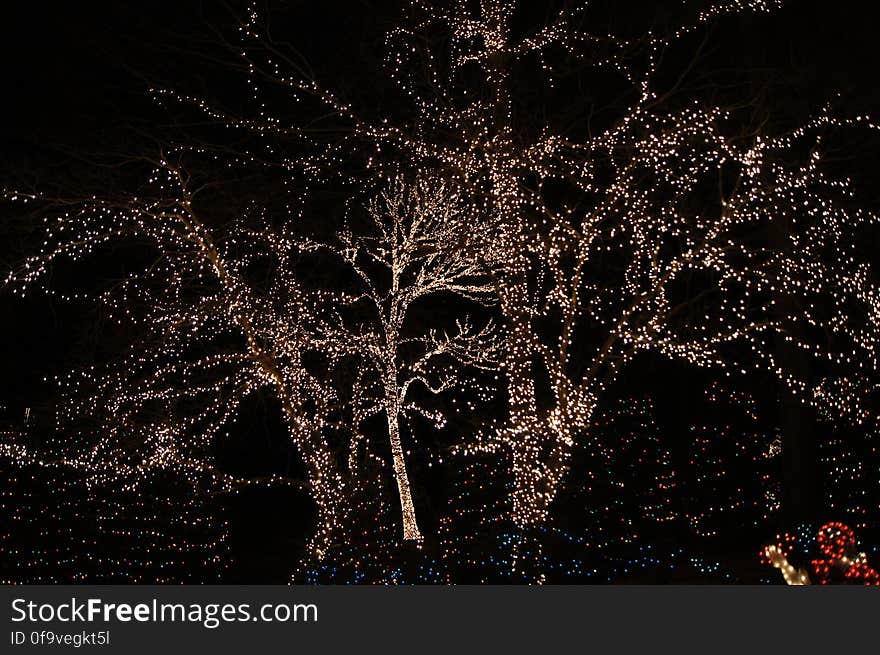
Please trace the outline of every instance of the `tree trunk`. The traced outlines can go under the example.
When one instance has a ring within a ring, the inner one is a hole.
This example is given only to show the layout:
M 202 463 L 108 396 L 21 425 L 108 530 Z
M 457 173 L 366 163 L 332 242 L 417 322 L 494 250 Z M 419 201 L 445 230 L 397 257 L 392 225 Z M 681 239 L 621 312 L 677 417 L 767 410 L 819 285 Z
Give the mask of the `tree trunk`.
M 542 467 L 540 460 L 541 445 L 545 437 L 540 431 L 532 366 L 531 327 L 527 309 L 527 301 L 524 282 L 506 281 L 501 305 L 508 325 L 505 371 L 507 379 L 509 412 L 507 434 L 513 454 L 514 491 L 513 495 L 514 521 L 521 528 L 538 526 L 543 523 L 546 513 L 538 490 Z
M 417 522 L 400 435 L 399 418 L 399 407 L 397 401 L 396 389 L 389 389 L 386 384 L 386 411 L 394 470 L 398 491 L 402 515 L 403 531 L 403 540 L 421 541 L 422 537 Z
M 347 537 L 351 528 L 350 507 L 347 503 L 354 493 L 340 474 L 328 476 L 315 474 L 316 468 L 313 463 L 306 462 L 306 467 L 310 472 L 311 496 L 315 503 L 317 512 L 315 530 L 306 542 L 304 554 L 293 571 L 291 578 L 293 583 L 305 581 L 306 573 L 316 565 L 320 565 L 335 547 L 348 541 Z

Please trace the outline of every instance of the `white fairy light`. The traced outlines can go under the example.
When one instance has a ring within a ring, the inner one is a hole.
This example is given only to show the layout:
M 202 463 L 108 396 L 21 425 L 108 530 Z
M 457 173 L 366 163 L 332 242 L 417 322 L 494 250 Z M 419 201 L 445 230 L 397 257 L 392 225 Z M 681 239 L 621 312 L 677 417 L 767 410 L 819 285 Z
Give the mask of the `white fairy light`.
M 729 111 L 699 104 L 666 109 L 651 86 L 661 49 L 715 17 L 743 11 L 768 11 L 778 4 L 770 0 L 715 1 L 669 35 L 649 34 L 637 44 L 610 34 L 590 34 L 578 25 L 589 2 L 574 3 L 532 34 L 515 38 L 509 25 L 517 4 L 511 0 L 460 1 L 443 10 L 427 0 L 412 0 L 411 19 L 389 33 L 388 72 L 410 102 L 409 118 L 368 120 L 339 93 L 318 82 L 272 41 L 262 38 L 259 13 L 253 9 L 241 27 L 244 59 L 259 110 L 256 117 L 235 116 L 198 98 L 161 90 L 229 127 L 248 131 L 267 142 L 280 136 L 309 144 L 309 154 L 282 155 L 281 166 L 308 181 L 340 180 L 351 188 L 363 182 L 342 172 L 350 159 L 362 155 L 369 175 L 387 182 L 402 170 L 415 170 L 422 179 L 439 179 L 465 210 L 449 215 L 462 239 L 454 265 L 491 273 L 493 294 L 506 323 L 500 369 L 507 387 L 508 417 L 492 442 L 511 454 L 514 479 L 513 519 L 522 530 L 541 528 L 606 388 L 638 354 L 650 351 L 733 376 L 756 369 L 773 374 L 804 401 L 864 424 L 875 420 L 863 398 L 878 367 L 880 293 L 868 264 L 860 260 L 854 243 L 860 230 L 877 226 L 877 215 L 850 207 L 855 188 L 823 170 L 823 134 L 838 127 L 878 128 L 868 118 L 840 119 L 828 108 L 790 134 L 745 137 L 729 132 Z M 344 471 L 320 436 L 337 398 L 302 365 L 302 352 L 326 336 L 327 308 L 340 299 L 301 290 L 288 260 L 303 244 L 270 232 L 258 233 L 283 265 L 283 315 L 277 316 L 243 284 L 240 272 L 192 210 L 183 173 L 163 162 L 156 172 L 157 184 L 180 191 L 173 203 L 92 204 L 88 217 L 74 213 L 48 229 L 48 258 L 83 255 L 127 230 L 178 254 L 156 270 L 185 280 L 210 278 L 217 288 L 198 311 L 168 303 L 150 317 L 161 326 L 240 335 L 248 348 L 188 365 L 164 364 L 141 392 L 128 391 L 111 406 L 124 414 L 126 405 L 201 393 L 238 399 L 258 387 L 272 387 L 285 409 L 294 442 L 300 446 L 326 526 L 333 525 L 347 497 Z M 515 65 L 533 62 L 554 47 L 589 64 L 618 71 L 636 89 L 635 97 L 613 124 L 598 133 L 575 140 L 545 124 L 533 138 L 517 122 L 510 82 Z M 396 368 L 399 326 L 407 306 L 406 294 L 379 296 L 369 275 L 363 275 L 368 300 L 379 307 L 380 330 L 370 333 L 383 391 L 377 402 L 386 411 L 407 540 L 419 538 L 396 418 L 405 404 L 407 380 L 419 377 Z M 272 115 L 258 97 L 263 82 L 287 89 L 295 100 L 315 99 L 345 124 L 330 138 Z M 778 355 L 778 340 L 835 374 L 818 384 L 797 375 Z M 173 391 L 161 386 L 164 377 L 218 367 L 236 370 L 217 381 Z M 412 48 L 412 38 L 440 25 L 450 37 L 443 67 L 434 51 Z M 179 444 L 156 430 L 143 438 L 156 462 L 179 457 Z M 227 420 L 234 402 L 184 423 L 209 437 Z M 535 369 L 550 379 L 551 407 L 538 407 Z M 15 279 L 30 283 L 44 270 L 44 258 L 35 258 Z M 183 357 L 186 340 L 169 335 L 162 357 Z M 467 93 L 463 77 L 480 71 L 479 93 Z M 698 293 L 683 297 L 680 289 L 701 276 L 706 281 Z M 553 184 L 564 184 L 577 199 L 553 200 Z M 837 347 L 803 336 L 820 329 L 832 337 Z M 371 252 L 350 235 L 346 252 Z M 396 259 L 381 258 L 399 280 Z M 805 144 L 811 151 L 803 162 L 794 155 Z M 631 52 L 636 44 L 644 46 L 636 66 Z M 718 190 L 711 203 L 705 202 L 707 185 Z M 396 232 L 383 247 L 401 247 Z M 327 345 L 332 359 L 347 347 Z M 305 412 L 306 397 L 317 403 L 317 410 Z M 594 343 L 585 343 L 583 333 L 597 335 Z M 467 295 L 456 283 L 446 290 Z

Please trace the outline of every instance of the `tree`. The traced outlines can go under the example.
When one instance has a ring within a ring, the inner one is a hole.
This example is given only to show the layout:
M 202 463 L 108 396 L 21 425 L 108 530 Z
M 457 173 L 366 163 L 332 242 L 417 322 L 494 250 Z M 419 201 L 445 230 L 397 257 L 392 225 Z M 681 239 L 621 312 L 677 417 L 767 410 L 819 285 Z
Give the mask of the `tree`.
M 564 3 L 538 30 L 513 26 L 520 4 L 511 0 L 438 3 L 413 0 L 409 17 L 389 33 L 388 67 L 413 111 L 371 119 L 309 72 L 297 55 L 267 37 L 256 10 L 242 23 L 243 56 L 256 87 L 267 83 L 328 107 L 336 117 L 332 140 L 278 117 L 263 106 L 257 118 L 240 118 L 196 100 L 198 106 L 231 127 L 249 130 L 266 139 L 293 136 L 309 144 L 310 151 L 285 158 L 285 164 L 317 180 L 340 174 L 342 158 L 364 152 L 368 171 L 379 171 L 404 161 L 419 170 L 433 171 L 460 191 L 483 227 L 463 246 L 491 272 L 507 331 L 503 365 L 509 400 L 508 425 L 495 441 L 514 455 L 514 518 L 524 532 L 534 532 L 546 521 L 576 445 L 582 440 L 606 386 L 642 352 L 650 351 L 733 374 L 755 367 L 776 376 L 805 402 L 871 421 L 863 395 L 877 362 L 878 291 L 873 273 L 854 244 L 878 222 L 875 214 L 852 207 L 853 190 L 845 179 L 835 179 L 823 166 L 823 146 L 829 133 L 844 127 L 876 129 L 866 118 L 842 119 L 827 108 L 806 124 L 782 135 L 745 129 L 737 114 L 707 102 L 682 102 L 674 97 L 687 70 L 672 88 L 657 92 L 654 77 L 665 49 L 720 16 L 746 11 L 769 11 L 778 3 L 760 0 L 714 2 L 691 14 L 686 3 L 680 26 L 634 38 L 589 31 L 589 3 Z M 549 119 L 532 125 L 532 115 L 520 106 L 513 79 L 531 65 L 531 81 L 552 82 L 556 69 L 575 66 L 612 71 L 631 89 L 610 120 L 572 136 Z M 774 336 L 812 360 L 819 375 L 789 368 L 775 353 Z M 551 388 L 549 403 L 539 402 L 536 386 L 543 381 Z
M 411 185 L 400 176 L 371 200 L 367 209 L 368 229 L 363 235 L 345 228 L 331 244 L 304 235 L 295 215 L 272 221 L 267 209 L 255 206 L 218 231 L 219 217 L 203 218 L 210 210 L 199 196 L 210 185 L 194 182 L 179 154 L 152 163 L 151 182 L 135 196 L 82 200 L 49 223 L 43 252 L 27 260 L 6 282 L 24 291 L 46 275 L 51 265 L 66 257 L 79 260 L 112 242 L 131 243 L 147 240 L 153 256 L 103 294 L 102 301 L 123 321 L 134 321 L 150 335 L 133 343 L 129 356 L 111 370 L 89 375 L 95 384 L 91 394 L 74 398 L 66 410 L 70 417 L 99 413 L 103 427 L 87 458 L 66 459 L 72 466 L 99 466 L 107 473 L 138 475 L 155 467 L 168 467 L 202 478 L 206 473 L 227 487 L 245 483 L 220 474 L 210 462 L 211 441 L 236 417 L 245 398 L 265 388 L 278 400 L 292 441 L 301 454 L 309 477 L 305 484 L 319 508 L 318 529 L 308 556 L 319 561 L 331 540 L 345 533 L 347 520 L 360 492 L 356 448 L 362 422 L 377 411 L 385 413 L 402 513 L 404 540 L 420 540 L 401 438 L 400 418 L 414 412 L 442 425 L 443 415 L 407 398 L 414 382 L 438 395 L 466 382 L 464 369 L 494 367 L 495 339 L 491 323 L 478 330 L 463 316 L 450 334 L 434 327 L 423 332 L 407 329 L 413 304 L 443 294 L 486 305 L 492 298 L 485 271 L 457 248 L 466 210 L 458 196 L 438 180 L 421 180 Z M 342 261 L 357 284 L 344 292 L 305 288 L 298 272 L 299 258 L 316 252 Z M 332 373 L 349 354 L 360 358 L 359 371 L 350 397 L 331 383 Z M 347 472 L 328 435 L 330 430 L 350 434 Z M 310 352 L 325 358 L 323 374 L 307 366 Z M 256 265 L 267 269 L 266 282 L 255 284 L 249 272 Z M 52 202 L 29 193 L 15 199 Z
M 305 247 L 327 252 L 343 261 L 355 282 L 342 298 L 334 339 L 362 359 L 356 387 L 357 408 L 354 427 L 377 412 L 385 414 L 396 482 L 401 506 L 404 540 L 422 540 L 422 535 L 418 527 L 401 436 L 400 421 L 407 413 L 421 415 L 442 427 L 444 416 L 407 399 L 414 383 L 437 395 L 468 382 L 465 369 L 495 369 L 496 344 L 491 323 L 478 330 L 466 316 L 458 318 L 451 333 L 435 327 L 420 330 L 410 326 L 415 303 L 435 300 L 451 306 L 454 297 L 482 304 L 492 303 L 492 289 L 485 270 L 459 248 L 468 212 L 459 195 L 441 180 L 427 178 L 411 183 L 398 176 L 371 200 L 367 208 L 367 229 L 357 233 L 344 227 L 335 243 L 325 244 L 307 241 Z M 450 320 L 455 312 L 444 312 Z
M 68 401 L 59 413 L 59 426 L 69 425 L 66 463 L 100 471 L 102 479 L 140 477 L 157 468 L 183 472 L 195 483 L 227 490 L 254 482 L 217 472 L 210 458 L 212 442 L 235 418 L 245 398 L 264 391 L 276 400 L 285 421 L 289 437 L 302 459 L 307 478 L 298 484 L 308 491 L 317 508 L 317 527 L 307 548 L 307 558 L 319 560 L 344 531 L 358 501 L 358 470 L 347 470 L 330 437 L 343 399 L 305 364 L 307 353 L 323 343 L 326 295 L 306 291 L 294 274 L 298 253 L 290 219 L 272 226 L 266 208 L 253 205 L 226 224 L 210 200 L 211 184 L 189 173 L 182 150 L 152 160 L 139 160 L 135 177 L 145 176 L 136 193 L 77 199 L 52 199 L 33 194 L 9 193 L 11 200 L 36 202 L 46 218 L 43 248 L 9 275 L 5 285 L 23 293 L 46 279 L 52 267 L 98 255 L 114 244 L 142 247 L 139 255 L 127 258 L 134 262 L 117 282 L 97 295 L 112 319 L 129 329 L 128 353 L 104 369 L 94 368 L 67 379 Z M 75 431 L 76 421 L 86 415 L 98 421 L 98 427 Z M 258 284 L 249 269 L 257 264 L 269 268 Z M 290 483 L 277 475 L 264 481 Z

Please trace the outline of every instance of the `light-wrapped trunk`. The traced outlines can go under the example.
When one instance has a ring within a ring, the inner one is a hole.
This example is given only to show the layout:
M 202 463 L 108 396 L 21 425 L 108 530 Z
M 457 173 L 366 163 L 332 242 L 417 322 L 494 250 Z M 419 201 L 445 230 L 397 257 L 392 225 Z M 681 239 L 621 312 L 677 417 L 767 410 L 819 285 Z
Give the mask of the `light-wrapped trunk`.
M 398 401 L 396 384 L 389 379 L 386 383 L 386 410 L 394 473 L 398 490 L 402 517 L 403 531 L 403 539 L 418 541 L 422 538 L 417 522 L 400 434 L 399 415 L 400 410 Z

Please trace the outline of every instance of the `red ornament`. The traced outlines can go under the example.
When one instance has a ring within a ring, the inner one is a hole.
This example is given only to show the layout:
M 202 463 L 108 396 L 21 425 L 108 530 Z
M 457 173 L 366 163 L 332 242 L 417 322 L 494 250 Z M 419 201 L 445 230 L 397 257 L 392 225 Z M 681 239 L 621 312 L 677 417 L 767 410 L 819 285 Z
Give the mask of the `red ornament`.
M 819 549 L 825 557 L 813 560 L 812 564 L 820 584 L 828 584 L 833 570 L 838 569 L 847 581 L 859 581 L 869 585 L 880 585 L 880 575 L 877 571 L 867 564 L 865 553 L 859 553 L 856 549 L 855 533 L 850 527 L 840 522 L 826 523 L 819 531 L 818 536 Z

